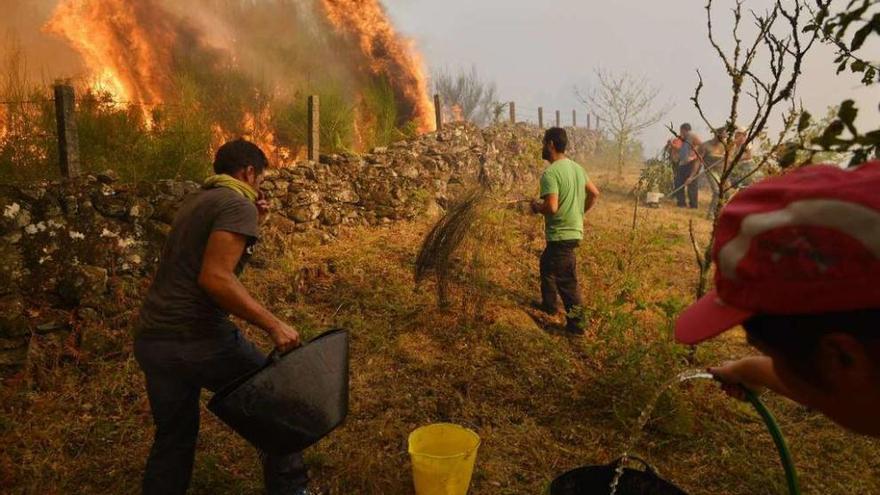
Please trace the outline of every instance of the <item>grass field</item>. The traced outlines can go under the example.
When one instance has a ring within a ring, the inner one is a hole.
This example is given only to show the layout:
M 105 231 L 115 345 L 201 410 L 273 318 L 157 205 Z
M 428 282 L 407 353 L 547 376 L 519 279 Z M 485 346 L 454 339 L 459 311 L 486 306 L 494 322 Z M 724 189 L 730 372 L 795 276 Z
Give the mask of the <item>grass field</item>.
M 412 494 L 406 439 L 412 429 L 431 422 L 450 421 L 473 427 L 483 438 L 471 494 L 541 494 L 556 475 L 579 465 L 607 463 L 620 455 L 634 421 L 656 387 L 682 370 L 703 367 L 750 352 L 739 333 L 700 348 L 689 364 L 689 351 L 672 344 L 672 317 L 691 300 L 696 271 L 686 225 L 693 219 L 702 235 L 710 228 L 700 213 L 673 209 L 640 210 L 635 232 L 629 186 L 601 171 L 590 171 L 605 193 L 589 219 L 586 238 L 580 249 L 580 274 L 590 325 L 584 338 L 568 338 L 554 331 L 561 321 L 543 319 L 526 308 L 538 292 L 537 261 L 543 242 L 540 220 L 498 205 L 483 215 L 478 233 L 462 253 L 450 308 L 438 309 L 432 284 L 415 289 L 411 278 L 419 242 L 435 219 L 374 229 L 349 230 L 335 243 L 268 233 L 255 266 L 246 273 L 245 284 L 310 337 L 333 325 L 351 329 L 353 338 L 351 414 L 346 425 L 307 453 L 316 486 L 335 494 Z M 3 493 L 112 494 L 136 493 L 152 430 L 143 381 L 122 328 L 111 336 L 116 350 L 70 362 L 53 363 L 39 353 L 52 344 L 37 342 L 30 383 L 6 385 L 0 392 L 0 486 Z M 782 471 L 769 436 L 750 407 L 726 399 L 712 383 L 697 383 L 672 390 L 661 402 L 636 452 L 654 463 L 663 475 L 692 494 L 784 494 Z M 819 415 L 782 399 L 766 396 L 790 442 L 806 494 L 880 494 L 880 446 L 844 432 Z M 191 494 L 260 494 L 258 463 L 253 450 L 205 411 Z M 248 333 L 268 348 L 267 341 L 249 328 Z

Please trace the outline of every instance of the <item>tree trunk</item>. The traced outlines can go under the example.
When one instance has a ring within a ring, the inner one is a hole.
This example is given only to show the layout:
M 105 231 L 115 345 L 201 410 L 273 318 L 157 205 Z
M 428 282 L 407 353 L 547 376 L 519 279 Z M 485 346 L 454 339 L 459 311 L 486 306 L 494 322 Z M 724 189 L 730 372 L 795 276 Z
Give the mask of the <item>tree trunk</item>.
M 713 257 L 713 248 L 716 238 L 718 218 L 727 201 L 726 181 L 722 180 L 719 184 L 719 198 L 713 210 L 713 225 L 708 242 L 705 247 L 703 255 L 703 261 L 699 267 L 699 272 L 696 290 L 696 294 L 697 300 L 708 292 L 710 284 L 710 273 L 714 262 Z
M 712 254 L 713 256 L 713 247 L 715 239 L 715 232 L 713 228 L 712 233 L 703 253 L 703 261 L 699 266 L 699 273 L 696 290 L 696 299 L 698 300 L 704 296 L 708 292 L 710 282 L 709 278 L 713 264 Z

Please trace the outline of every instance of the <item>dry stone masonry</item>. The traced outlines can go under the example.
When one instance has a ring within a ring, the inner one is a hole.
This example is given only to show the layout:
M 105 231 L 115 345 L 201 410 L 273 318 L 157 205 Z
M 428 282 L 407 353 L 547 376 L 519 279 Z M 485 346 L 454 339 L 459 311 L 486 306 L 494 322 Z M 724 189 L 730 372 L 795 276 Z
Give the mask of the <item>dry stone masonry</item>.
M 112 171 L 62 182 L 46 182 L 23 185 L 0 185 L 0 377 L 15 374 L 26 365 L 32 340 L 51 334 L 85 352 L 102 352 L 107 344 L 99 333 L 113 327 L 124 333 L 135 318 L 140 295 L 145 291 L 176 210 L 186 195 L 199 189 L 198 183 L 172 180 L 122 185 Z M 437 132 L 360 155 L 322 155 L 319 162 L 301 162 L 272 171 L 262 187 L 276 210 L 274 224 L 287 234 L 319 230 L 329 239 L 345 226 L 368 226 L 412 219 L 429 210 L 445 207 L 459 192 L 478 182 L 500 190 L 535 179 L 540 171 L 540 129 L 524 125 L 505 125 L 482 129 L 458 123 Z M 589 153 L 596 144 L 595 134 L 580 129 L 571 136 L 575 149 Z

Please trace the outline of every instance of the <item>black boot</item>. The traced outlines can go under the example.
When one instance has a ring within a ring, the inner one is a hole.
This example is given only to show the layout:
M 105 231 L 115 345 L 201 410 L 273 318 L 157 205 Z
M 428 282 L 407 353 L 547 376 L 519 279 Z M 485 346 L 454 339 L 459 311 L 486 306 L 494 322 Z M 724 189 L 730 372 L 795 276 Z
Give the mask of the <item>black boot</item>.
M 264 482 L 267 495 L 313 495 L 314 492 L 309 490 L 307 469 L 299 453 L 281 457 L 269 456 L 261 452 L 261 458 L 264 471 Z
M 538 301 L 533 301 L 529 304 L 531 308 L 542 312 L 548 314 L 546 315 L 555 316 L 559 311 L 559 307 L 549 307 L 542 302 Z
M 565 333 L 575 336 L 581 336 L 585 335 L 585 330 L 584 330 L 582 321 L 580 319 L 568 318 L 565 328 Z

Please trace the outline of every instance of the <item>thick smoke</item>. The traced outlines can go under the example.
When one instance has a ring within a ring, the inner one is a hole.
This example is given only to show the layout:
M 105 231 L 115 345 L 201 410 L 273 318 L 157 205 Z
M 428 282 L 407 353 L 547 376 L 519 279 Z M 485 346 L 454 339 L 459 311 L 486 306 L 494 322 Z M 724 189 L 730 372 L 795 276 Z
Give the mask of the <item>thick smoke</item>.
M 115 99 L 147 104 L 172 103 L 193 88 L 201 95 L 203 106 L 216 105 L 217 125 L 228 130 L 243 120 L 229 107 L 252 108 L 264 101 L 302 99 L 304 95 L 330 88 L 355 107 L 366 89 L 380 81 L 391 88 L 396 99 L 398 124 L 413 121 L 421 130 L 429 130 L 431 110 L 420 60 L 406 41 L 398 36 L 377 0 L 151 0 L 5 0 L 7 15 L 0 19 L 0 27 L 17 38 L 29 62 L 29 71 L 45 79 L 70 78 L 79 84 L 108 91 Z M 260 116 L 244 112 L 252 120 Z
M 0 16 L 0 51 L 7 59 L 13 51 L 23 50 L 28 62 L 23 69 L 34 82 L 51 83 L 53 78 L 74 74 L 83 70 L 82 63 L 74 49 L 63 40 L 45 34 L 42 30 L 56 5 L 57 0 L 3 0 L 3 12 Z M 4 69 L 8 72 L 9 67 L 0 67 Z

